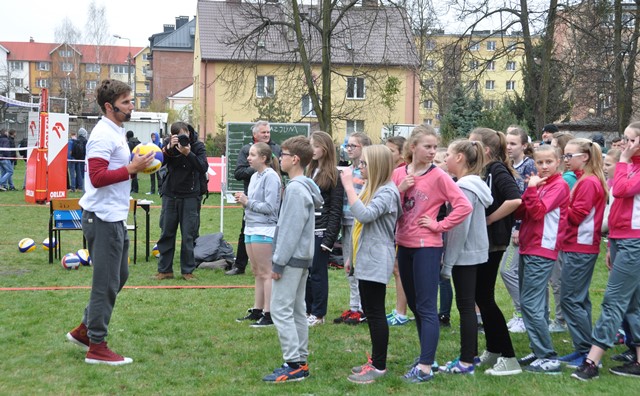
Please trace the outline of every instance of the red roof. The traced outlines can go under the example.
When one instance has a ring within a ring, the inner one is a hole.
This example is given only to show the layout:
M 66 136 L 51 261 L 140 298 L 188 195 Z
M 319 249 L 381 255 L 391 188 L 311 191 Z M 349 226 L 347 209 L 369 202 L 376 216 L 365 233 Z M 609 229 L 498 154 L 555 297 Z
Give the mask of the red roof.
M 61 45 L 56 43 L 18 42 L 0 42 L 0 44 L 10 51 L 7 57 L 8 61 L 51 61 L 50 53 Z M 129 46 L 115 46 L 107 45 L 99 47 L 100 60 L 98 63 L 98 47 L 93 45 L 77 44 L 71 46 L 82 55 L 81 63 L 120 64 L 127 64 L 127 59 L 129 51 Z M 132 58 L 137 53 L 143 49 L 143 47 L 131 47 L 130 49 Z

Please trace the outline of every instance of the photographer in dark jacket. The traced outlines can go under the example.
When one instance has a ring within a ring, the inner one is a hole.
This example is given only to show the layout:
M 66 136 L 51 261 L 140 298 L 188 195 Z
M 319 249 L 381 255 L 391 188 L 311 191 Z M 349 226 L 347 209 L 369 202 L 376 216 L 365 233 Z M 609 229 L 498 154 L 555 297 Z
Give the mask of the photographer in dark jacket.
M 162 185 L 162 210 L 160 219 L 161 235 L 157 243 L 159 252 L 157 280 L 173 279 L 173 262 L 178 224 L 180 227 L 182 239 L 180 258 L 180 262 L 182 277 L 186 280 L 194 279 L 193 272 L 196 267 L 194 256 L 194 241 L 198 233 L 199 221 L 199 212 L 201 189 L 201 177 L 208 169 L 205 145 L 197 139 L 189 125 L 183 122 L 177 122 L 171 125 L 171 136 L 163 149 L 164 163 L 167 167 L 167 174 Z
M 279 160 L 281 152 L 281 147 L 270 139 L 270 126 L 268 122 L 262 120 L 256 122 L 252 129 L 253 142 L 242 147 L 239 153 L 236 168 L 234 172 L 235 179 L 244 183 L 244 193 L 248 195 L 248 188 L 251 177 L 256 170 L 250 167 L 247 159 L 251 146 L 256 143 L 261 142 L 269 144 L 273 154 Z M 236 258 L 233 268 L 226 272 L 227 275 L 237 275 L 244 274 L 248 262 L 248 258 L 244 241 L 244 235 L 245 223 L 243 214 L 242 226 L 239 237 Z

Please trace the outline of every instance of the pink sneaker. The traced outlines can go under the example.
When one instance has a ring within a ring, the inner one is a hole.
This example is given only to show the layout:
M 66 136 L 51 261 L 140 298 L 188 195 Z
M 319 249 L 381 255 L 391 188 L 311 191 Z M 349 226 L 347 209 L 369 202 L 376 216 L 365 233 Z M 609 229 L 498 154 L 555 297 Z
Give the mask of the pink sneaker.
M 86 324 L 82 323 L 66 335 L 67 340 L 79 346 L 85 350 L 88 350 L 90 345 L 90 340 L 87 334 L 87 329 Z
M 107 342 L 102 341 L 104 342 L 96 344 L 92 342 L 86 355 L 85 362 L 91 364 L 103 364 L 115 366 L 120 365 L 128 364 L 134 361 L 130 358 L 121 356 L 112 351 L 107 347 Z

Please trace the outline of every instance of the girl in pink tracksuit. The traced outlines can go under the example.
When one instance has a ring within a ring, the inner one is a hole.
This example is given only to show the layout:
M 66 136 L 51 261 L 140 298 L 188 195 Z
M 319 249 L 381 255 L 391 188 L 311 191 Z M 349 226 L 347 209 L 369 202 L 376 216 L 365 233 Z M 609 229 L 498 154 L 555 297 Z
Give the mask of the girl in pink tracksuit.
M 590 348 L 592 327 L 591 308 L 589 289 L 594 269 L 600 250 L 602 222 L 608 191 L 602 165 L 603 161 L 600 146 L 587 139 L 579 138 L 568 141 L 564 153 L 565 168 L 574 172 L 578 179 L 571 192 L 567 220 L 563 227 L 562 246 L 560 254 L 563 262 L 561 280 L 561 298 L 562 310 L 573 341 L 574 352 L 560 358 L 560 361 L 567 363 L 570 368 L 580 366 Z
M 443 243 L 442 234 L 459 224 L 471 213 L 472 207 L 465 195 L 450 176 L 432 163 L 437 148 L 438 138 L 432 127 L 422 125 L 415 128 L 405 147 L 407 166 L 398 168 L 394 171 L 392 178 L 399 188 L 404 213 L 398 220 L 396 233 L 397 253 L 400 275 L 410 309 L 415 315 L 421 351 L 418 363 L 405 376 L 406 381 L 416 383 L 428 381 L 434 377 L 431 368 L 434 362 L 439 335 L 439 322 L 437 314 L 437 297 L 441 259 L 443 251 Z M 443 220 L 438 222 L 436 218 L 441 205 L 448 201 L 452 207 L 450 214 Z
M 601 308 L 601 314 L 593 329 L 592 336 L 592 345 L 588 354 L 581 364 L 571 376 L 582 381 L 598 378 L 598 366 L 606 350 L 613 346 L 617 329 L 624 317 L 628 320 L 630 333 L 626 336 L 631 338 L 636 349 L 636 361 L 609 370 L 612 374 L 640 378 L 640 305 L 640 233 L 640 122 L 634 122 L 627 127 L 624 132 L 625 147 L 616 166 L 611 194 L 615 197 L 609 216 L 609 244 L 607 254 L 607 264 L 612 266 Z
M 523 319 L 530 340 L 530 344 L 536 359 L 523 370 L 534 372 L 551 374 L 561 372 L 561 367 L 550 336 L 545 306 L 546 290 L 558 253 L 561 242 L 561 224 L 566 224 L 567 210 L 569 199 L 569 188 L 559 171 L 560 159 L 559 153 L 554 147 L 545 145 L 538 148 L 534 155 L 534 160 L 539 174 L 530 176 L 528 187 L 522 197 L 522 203 L 515 213 L 515 217 L 522 220 L 520 231 L 520 261 L 519 266 L 521 306 Z

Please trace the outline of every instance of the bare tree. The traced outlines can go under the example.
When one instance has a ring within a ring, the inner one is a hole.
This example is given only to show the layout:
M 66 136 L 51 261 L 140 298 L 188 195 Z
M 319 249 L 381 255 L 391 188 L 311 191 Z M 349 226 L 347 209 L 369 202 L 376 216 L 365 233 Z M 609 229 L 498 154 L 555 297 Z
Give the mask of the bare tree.
M 92 0 L 89 5 L 84 35 L 85 43 L 90 44 L 95 46 L 96 54 L 96 63 L 102 64 L 101 47 L 110 43 L 113 39 L 109 32 L 109 27 L 108 20 L 106 16 L 106 5 L 98 6 L 95 0 Z
M 58 63 L 53 65 L 52 74 L 53 82 L 57 82 L 58 88 L 58 94 L 66 99 L 67 105 L 67 112 L 74 114 L 78 114 L 82 113 L 84 99 L 86 92 L 81 80 L 80 75 L 81 54 L 76 47 L 80 42 L 81 34 L 79 30 L 68 17 L 65 17 L 55 29 L 55 40 L 61 45 L 58 49 Z

